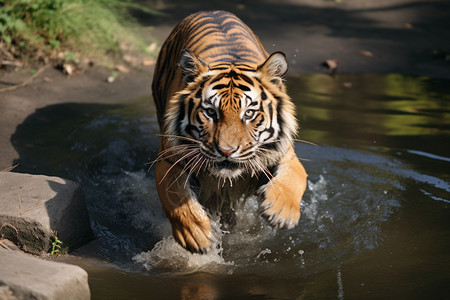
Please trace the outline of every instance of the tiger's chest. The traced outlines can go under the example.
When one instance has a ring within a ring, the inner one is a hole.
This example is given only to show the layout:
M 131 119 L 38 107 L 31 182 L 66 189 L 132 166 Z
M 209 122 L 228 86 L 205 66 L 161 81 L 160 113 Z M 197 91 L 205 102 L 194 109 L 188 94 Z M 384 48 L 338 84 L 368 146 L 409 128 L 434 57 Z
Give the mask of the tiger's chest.
M 216 214 L 227 215 L 242 201 L 251 196 L 257 196 L 259 187 L 261 186 L 262 181 L 256 177 L 252 177 L 247 175 L 239 178 L 230 180 L 221 178 L 215 176 L 211 176 L 208 172 L 205 172 L 191 181 L 191 188 L 197 196 L 199 201 L 204 207 L 208 209 L 211 214 Z

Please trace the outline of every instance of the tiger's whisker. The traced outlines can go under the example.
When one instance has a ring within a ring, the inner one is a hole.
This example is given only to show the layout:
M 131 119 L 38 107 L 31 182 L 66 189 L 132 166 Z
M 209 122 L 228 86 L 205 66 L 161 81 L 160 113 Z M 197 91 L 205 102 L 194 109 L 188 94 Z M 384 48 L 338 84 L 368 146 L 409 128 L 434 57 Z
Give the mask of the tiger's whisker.
M 168 189 L 176 182 L 177 182 L 180 177 L 184 174 L 186 173 L 186 172 L 190 167 L 191 163 L 197 159 L 201 154 L 199 153 L 196 155 L 188 161 L 181 171 L 180 173 L 175 179 L 167 188 Z
M 318 146 L 318 145 L 312 142 L 300 139 L 293 139 L 293 141 L 301 143 L 309 144 L 314 146 Z
M 195 139 L 182 136 L 172 135 L 162 134 L 158 134 L 158 136 L 165 137 L 171 139 L 177 139 L 190 141 L 198 144 L 201 144 L 201 141 L 195 140 Z
M 273 185 L 272 180 L 274 177 L 271 173 L 267 168 L 268 167 L 263 166 L 259 160 L 253 160 L 251 161 L 253 168 L 260 171 L 264 174 L 271 184 L 272 185 Z M 260 150 L 259 148 L 258 150 Z
M 196 147 L 186 147 L 183 149 L 176 149 L 174 150 L 178 152 L 168 151 L 164 153 L 161 153 L 155 160 L 155 162 L 160 160 L 165 159 L 182 154 L 183 152 L 187 152 L 189 150 L 194 150 L 199 149 Z M 169 155 L 165 155 L 169 153 L 169 152 L 173 152 L 173 153 Z
M 202 159 L 200 152 L 195 158 L 196 158 L 196 162 L 195 163 L 194 162 L 192 167 L 190 167 L 190 170 L 188 174 L 184 185 L 185 188 L 187 184 L 190 177 L 195 170 L 197 166 Z
M 162 183 L 168 174 L 173 168 L 175 166 L 180 162 L 188 157 L 189 157 L 195 154 L 198 150 L 192 150 L 192 151 L 186 154 L 180 158 L 168 169 L 163 177 L 159 183 L 160 184 Z
M 152 168 L 155 163 L 164 159 L 167 159 L 172 157 L 177 156 L 188 150 L 197 149 L 197 147 L 182 147 L 185 149 L 176 149 L 177 152 L 167 155 L 166 154 L 170 152 L 173 152 L 173 148 L 177 147 L 178 146 L 174 146 L 161 152 L 156 159 L 149 163 L 150 165 L 148 169 L 148 171 Z
M 197 178 L 199 174 L 201 169 L 206 161 L 209 159 L 205 157 L 203 157 L 203 161 L 199 167 L 196 173 Z
M 171 157 L 179 155 L 179 154 L 184 152 L 181 151 L 170 155 L 168 155 L 166 156 L 162 154 L 160 155 L 154 160 L 150 163 L 149 170 L 153 167 L 153 165 L 159 161 L 162 161 L 160 160 L 171 158 Z
M 169 148 L 162 151 L 160 152 L 158 157 L 163 156 L 167 153 L 180 150 L 186 150 L 199 148 L 195 145 L 189 145 L 181 144 L 183 145 L 179 145 L 173 146 Z

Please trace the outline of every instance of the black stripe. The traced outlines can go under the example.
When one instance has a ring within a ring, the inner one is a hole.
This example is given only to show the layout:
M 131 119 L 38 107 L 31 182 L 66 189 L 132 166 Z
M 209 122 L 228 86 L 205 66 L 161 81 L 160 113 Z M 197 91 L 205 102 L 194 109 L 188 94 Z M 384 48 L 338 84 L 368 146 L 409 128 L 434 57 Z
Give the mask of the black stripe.
M 202 88 L 204 83 L 202 83 L 200 87 L 197 91 L 195 95 L 195 98 L 200 99 L 201 99 L 202 95 Z
M 195 118 L 197 122 L 201 125 L 203 125 L 204 122 L 202 121 L 200 117 L 200 113 L 197 113 L 196 116 L 196 118 Z
M 181 135 L 181 130 L 182 130 L 181 126 L 182 122 L 185 117 L 185 97 L 186 99 L 187 95 L 182 95 L 179 100 L 178 113 L 176 128 L 176 135 Z
M 261 118 L 261 120 L 254 126 L 258 127 L 261 126 L 265 119 L 264 114 L 260 114 Z
M 237 88 L 241 89 L 243 91 L 250 91 L 251 89 L 247 86 L 239 84 L 238 86 L 237 84 Z
M 213 90 L 217 90 L 222 89 L 228 87 L 230 87 L 230 83 L 228 84 L 219 84 L 213 87 Z
M 194 131 L 198 133 L 200 136 L 200 132 L 199 129 L 195 126 L 190 124 L 188 125 L 187 125 L 185 130 L 187 134 L 192 135 L 190 136 L 195 137 L 194 132 Z
M 266 143 L 261 145 L 260 148 L 266 149 L 269 150 L 277 150 L 278 148 L 277 144 L 276 142 L 272 142 L 270 143 Z
M 269 103 L 268 107 L 269 111 L 269 117 L 270 123 L 270 127 L 272 127 L 273 117 L 273 110 L 272 103 Z
M 247 76 L 243 74 L 240 74 L 239 77 L 246 82 L 251 85 L 253 85 L 253 81 Z
M 190 120 L 193 113 L 194 107 L 194 99 L 192 98 L 189 99 L 188 108 L 188 119 Z
M 263 135 L 261 134 L 268 131 L 269 135 L 266 139 L 263 139 L 265 140 L 260 142 L 264 142 L 272 138 L 274 134 L 274 128 L 272 127 L 269 128 L 267 128 L 262 131 L 261 131 L 259 136 Z M 263 148 L 270 149 L 266 147 L 265 147 Z M 271 143 L 267 144 L 267 145 L 271 145 L 269 144 Z
M 284 122 L 281 111 L 282 109 L 282 99 L 279 97 L 275 97 L 277 100 L 278 101 L 277 106 L 277 120 L 279 127 L 279 136 L 283 136 L 284 134 L 283 128 Z
M 264 90 L 264 89 L 261 85 L 259 86 L 261 90 L 261 98 L 262 100 L 266 100 L 267 99 L 267 95 Z
M 222 73 L 224 74 L 220 74 L 211 81 L 210 84 L 211 85 L 218 81 L 222 79 L 226 76 L 226 73 Z

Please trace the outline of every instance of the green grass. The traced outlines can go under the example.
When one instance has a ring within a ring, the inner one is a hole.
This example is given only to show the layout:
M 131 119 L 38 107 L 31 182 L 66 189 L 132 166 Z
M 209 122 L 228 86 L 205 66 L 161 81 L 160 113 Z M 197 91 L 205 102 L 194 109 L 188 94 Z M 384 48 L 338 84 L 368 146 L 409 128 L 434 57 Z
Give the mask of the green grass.
M 137 22 L 130 16 L 129 9 L 139 9 L 152 14 L 159 14 L 156 12 L 133 3 L 129 0 L 0 0 L 0 46 L 16 56 L 36 58 L 48 57 L 55 58 L 58 53 L 71 53 L 76 56 L 87 57 L 103 64 L 121 56 L 125 52 L 145 52 L 145 45 L 141 38 L 133 30 L 138 27 Z

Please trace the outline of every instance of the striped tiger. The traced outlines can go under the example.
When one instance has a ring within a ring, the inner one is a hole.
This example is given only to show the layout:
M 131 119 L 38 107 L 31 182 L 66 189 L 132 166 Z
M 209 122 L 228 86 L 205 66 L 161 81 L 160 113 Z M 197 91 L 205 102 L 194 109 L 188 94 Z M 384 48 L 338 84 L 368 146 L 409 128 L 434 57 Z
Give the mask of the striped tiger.
M 182 20 L 173 30 L 161 48 L 156 65 L 152 87 L 161 133 L 161 143 L 155 169 L 157 189 L 164 211 L 171 223 L 173 235 L 177 242 L 192 252 L 205 253 L 211 248 L 215 240 L 208 213 L 226 203 L 231 203 L 246 195 L 256 195 L 260 198 L 261 212 L 273 226 L 291 228 L 297 225 L 300 215 L 300 202 L 306 187 L 307 175 L 293 148 L 293 138 L 297 130 L 294 106 L 286 92 L 282 79 L 288 68 L 285 54 L 278 52 L 268 55 L 258 38 L 241 20 L 231 13 L 223 11 L 208 11 L 193 14 Z

